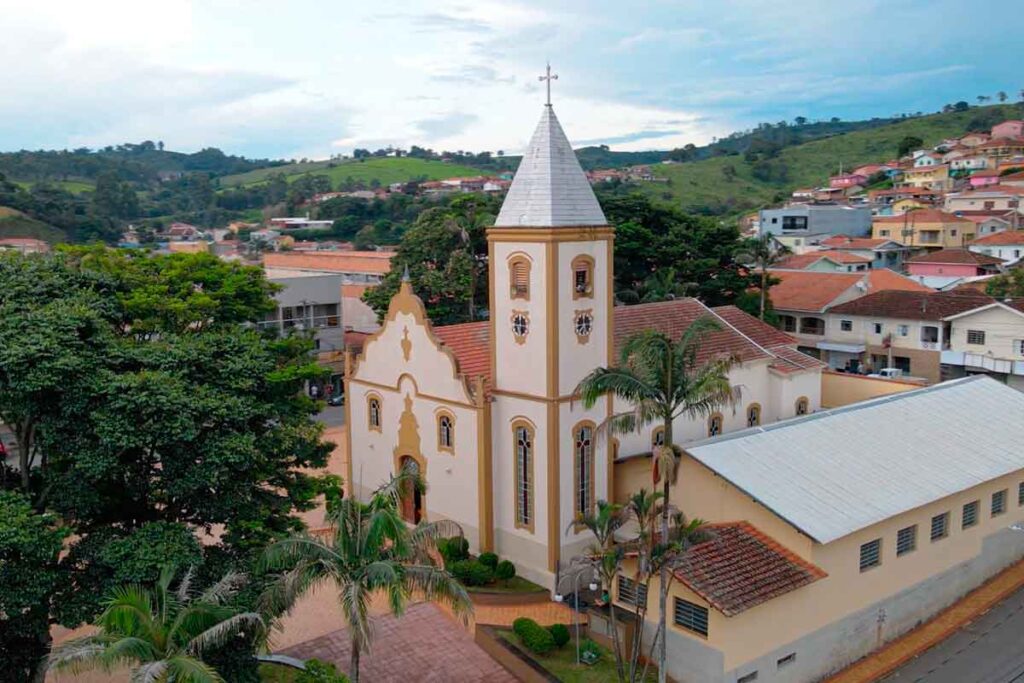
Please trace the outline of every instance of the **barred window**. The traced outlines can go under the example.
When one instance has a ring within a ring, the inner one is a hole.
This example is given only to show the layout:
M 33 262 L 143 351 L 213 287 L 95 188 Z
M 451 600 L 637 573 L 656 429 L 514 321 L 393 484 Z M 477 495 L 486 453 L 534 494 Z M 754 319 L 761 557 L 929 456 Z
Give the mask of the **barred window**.
M 514 431 L 516 454 L 516 516 L 515 523 L 517 527 L 532 528 L 533 520 L 533 430 L 521 423 L 514 425 Z
M 860 571 L 864 572 L 881 564 L 881 539 L 875 539 L 860 546 L 860 559 L 859 563 Z
M 979 501 L 973 501 L 963 505 L 962 511 L 962 529 L 966 529 L 972 527 L 977 524 L 978 520 L 979 506 Z
M 985 331 L 981 330 L 967 330 L 966 336 L 968 344 L 977 345 L 985 345 Z
M 675 598 L 674 605 L 674 624 L 680 627 L 706 637 L 708 634 L 708 609 L 679 598 Z
M 1006 506 L 1007 490 L 998 491 L 992 494 L 991 503 L 991 516 L 996 516 L 1002 514 L 1006 511 Z
M 618 597 L 619 601 L 631 605 L 644 607 L 647 603 L 647 586 L 626 577 L 618 576 Z
M 897 534 L 897 541 L 896 545 L 897 557 L 916 550 L 916 542 L 917 526 L 913 525 L 899 530 Z
M 930 539 L 934 542 L 942 539 L 948 536 L 949 518 L 949 512 L 945 512 L 932 517 L 931 522 Z

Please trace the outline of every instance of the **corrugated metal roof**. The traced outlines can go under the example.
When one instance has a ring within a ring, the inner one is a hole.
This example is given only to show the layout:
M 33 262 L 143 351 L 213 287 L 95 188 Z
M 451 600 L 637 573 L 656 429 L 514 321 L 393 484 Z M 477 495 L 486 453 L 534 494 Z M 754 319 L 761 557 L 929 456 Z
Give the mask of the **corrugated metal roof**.
M 975 376 L 869 401 L 699 442 L 685 451 L 818 542 L 827 543 L 907 511 L 1024 468 L 1024 394 L 986 376 Z
M 546 105 L 540 121 L 523 156 L 495 223 L 496 227 L 604 226 L 608 223 L 573 150 L 550 105 Z

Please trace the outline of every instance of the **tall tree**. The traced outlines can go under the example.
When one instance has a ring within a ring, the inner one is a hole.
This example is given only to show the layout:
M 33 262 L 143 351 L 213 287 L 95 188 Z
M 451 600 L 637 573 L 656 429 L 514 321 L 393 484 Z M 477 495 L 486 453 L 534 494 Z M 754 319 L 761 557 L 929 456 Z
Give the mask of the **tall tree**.
M 75 673 L 98 669 L 109 673 L 124 666 L 131 668 L 133 681 L 157 681 L 203 683 L 220 683 L 224 680 L 214 668 L 203 660 L 205 653 L 223 645 L 246 631 L 263 631 L 263 618 L 255 612 L 241 612 L 226 604 L 237 592 L 245 577 L 238 574 L 228 574 L 208 589 L 198 593 L 193 587 L 191 570 L 185 574 L 174 590 L 170 587 L 174 576 L 173 567 L 167 566 L 152 589 L 137 585 L 120 586 L 105 600 L 103 613 L 96 620 L 97 634 L 69 641 L 58 646 L 49 657 L 48 669 L 55 672 L 68 671 Z
M 371 644 L 369 605 L 372 594 L 380 592 L 386 595 L 391 612 L 400 617 L 413 594 L 450 605 L 456 615 L 465 618 L 471 613 L 472 605 L 464 588 L 440 565 L 435 541 L 440 537 L 462 533 L 451 521 L 423 522 L 411 529 L 402 520 L 399 510 L 401 496 L 415 487 L 423 488 L 422 480 L 408 472 L 403 472 L 373 492 L 367 503 L 348 497 L 338 501 L 330 512 L 330 535 L 326 538 L 299 535 L 273 544 L 265 552 L 262 563 L 264 569 L 280 574 L 265 594 L 263 602 L 267 611 L 277 614 L 291 609 L 299 598 L 318 585 L 331 582 L 338 588 L 340 609 L 352 641 L 350 675 L 355 683 L 359 681 L 360 657 Z
M 661 538 L 669 538 L 670 509 L 670 487 L 675 481 L 679 454 L 673 438 L 673 422 L 680 417 L 695 418 L 708 416 L 718 407 L 734 404 L 739 398 L 739 389 L 730 384 L 729 373 L 736 360 L 727 356 L 705 357 L 700 354 L 701 343 L 719 326 L 708 318 L 703 318 L 690 325 L 677 342 L 661 332 L 650 330 L 633 335 L 623 346 L 618 366 L 596 369 L 581 381 L 577 390 L 585 407 L 590 408 L 609 393 L 625 404 L 625 409 L 610 416 L 600 427 L 613 433 L 636 431 L 659 421 L 664 429 L 664 444 L 653 453 L 654 481 L 661 483 L 664 500 L 661 517 Z M 668 568 L 666 564 L 660 570 L 659 613 L 659 632 L 664 633 L 669 582 Z M 665 680 L 666 647 L 664 637 L 659 643 L 657 658 L 661 683 Z
M 781 261 L 791 253 L 787 247 L 776 242 L 771 234 L 766 233 L 758 237 L 746 239 L 738 245 L 737 258 L 742 262 L 758 272 L 760 278 L 759 295 L 760 302 L 759 311 L 760 320 L 765 320 L 767 297 L 770 281 L 769 268 Z

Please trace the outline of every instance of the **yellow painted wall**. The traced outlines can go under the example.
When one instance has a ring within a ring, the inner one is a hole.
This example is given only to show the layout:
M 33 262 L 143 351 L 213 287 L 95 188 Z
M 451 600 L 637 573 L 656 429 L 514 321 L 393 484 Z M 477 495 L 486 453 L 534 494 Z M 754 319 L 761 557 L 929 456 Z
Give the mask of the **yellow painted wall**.
M 870 399 L 920 388 L 921 384 L 892 380 L 880 379 L 846 373 L 822 372 L 822 408 L 834 408 Z

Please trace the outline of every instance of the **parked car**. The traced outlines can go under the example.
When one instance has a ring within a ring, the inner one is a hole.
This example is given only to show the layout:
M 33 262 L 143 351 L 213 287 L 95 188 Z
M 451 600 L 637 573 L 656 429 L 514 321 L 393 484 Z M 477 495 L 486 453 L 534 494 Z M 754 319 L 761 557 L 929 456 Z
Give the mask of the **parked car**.
M 330 396 L 327 400 L 328 405 L 333 406 L 342 406 L 344 403 L 344 394 L 339 392 Z

